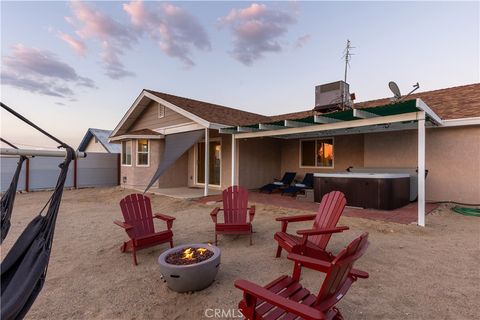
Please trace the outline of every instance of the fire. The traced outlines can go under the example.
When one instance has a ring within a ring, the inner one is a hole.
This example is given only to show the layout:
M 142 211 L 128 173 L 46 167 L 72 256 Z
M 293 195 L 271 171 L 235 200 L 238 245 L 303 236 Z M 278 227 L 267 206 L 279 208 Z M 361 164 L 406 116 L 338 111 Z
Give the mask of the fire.
M 193 248 L 188 248 L 184 250 L 181 258 L 186 260 L 190 260 L 194 259 L 194 256 L 195 252 L 199 254 L 200 255 L 202 255 L 208 250 L 204 248 L 191 249 Z

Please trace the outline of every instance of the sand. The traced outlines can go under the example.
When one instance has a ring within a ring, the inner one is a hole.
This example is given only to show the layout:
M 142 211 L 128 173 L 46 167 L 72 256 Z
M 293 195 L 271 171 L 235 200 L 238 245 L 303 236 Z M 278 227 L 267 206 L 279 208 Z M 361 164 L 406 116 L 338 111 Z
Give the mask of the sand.
M 216 281 L 208 288 L 200 292 L 181 294 L 170 291 L 160 277 L 157 257 L 168 247 L 164 244 L 138 253 L 139 266 L 134 267 L 130 253 L 122 254 L 119 250 L 120 245 L 127 237 L 124 231 L 111 222 L 115 219 L 121 219 L 118 201 L 132 191 L 118 188 L 100 188 L 65 191 L 56 230 L 53 250 L 46 283 L 42 292 L 28 314 L 27 319 L 212 319 L 213 311 L 206 309 L 222 309 L 238 318 L 237 305 L 243 294 L 232 285 L 235 279 L 244 278 L 263 285 L 281 275 L 292 272 L 292 263 L 283 256 L 279 259 L 274 258 L 276 244 L 272 235 L 281 227 L 273 218 L 284 215 L 303 214 L 308 212 L 258 204 L 254 227 L 254 246 L 249 246 L 248 236 L 220 236 L 219 245 L 222 251 L 222 263 Z M 472 319 L 480 316 L 480 219 L 453 214 L 447 206 L 442 206 L 427 217 L 427 227 L 380 222 L 357 218 L 342 218 L 339 224 L 351 226 L 351 230 L 332 237 L 328 248 L 335 253 L 363 231 L 369 231 L 371 244 L 365 256 L 358 262 L 357 267 L 370 273 L 370 279 L 357 281 L 339 305 L 346 319 Z M 214 241 L 213 226 L 209 214 L 213 206 L 151 195 L 154 211 L 175 216 L 174 237 L 175 244 L 206 242 Z M 17 195 L 10 233 L 2 246 L 2 258 L 24 227 L 35 215 L 49 196 L 49 191 Z M 304 270 L 302 283 L 311 290 L 317 291 L 324 277 L 318 272 Z M 307 228 L 309 224 L 292 225 L 291 230 Z M 163 227 L 162 221 L 155 221 L 157 228 Z

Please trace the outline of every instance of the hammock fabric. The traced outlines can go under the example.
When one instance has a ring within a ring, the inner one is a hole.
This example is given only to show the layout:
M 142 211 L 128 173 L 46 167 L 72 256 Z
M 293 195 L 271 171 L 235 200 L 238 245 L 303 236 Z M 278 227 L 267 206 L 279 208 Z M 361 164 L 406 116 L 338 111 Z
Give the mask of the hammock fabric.
M 55 225 L 63 192 L 63 190 L 68 171 L 69 165 L 75 155 L 74 149 L 67 147 L 67 155 L 64 161 L 60 166 L 61 170 L 55 189 L 51 197 L 38 216 L 32 220 L 17 240 L 0 265 L 1 273 L 1 314 L 0 318 L 4 320 L 17 319 L 23 319 L 43 287 L 45 280 L 51 251 Z M 48 209 L 45 215 L 41 214 L 48 205 Z
M 19 159 L 16 170 L 14 174 L 11 182 L 6 192 L 2 195 L 1 202 L 1 234 L 0 245 L 6 237 L 8 233 L 10 226 L 10 220 L 17 189 L 18 182 L 22 167 L 23 163 L 27 158 L 22 155 Z

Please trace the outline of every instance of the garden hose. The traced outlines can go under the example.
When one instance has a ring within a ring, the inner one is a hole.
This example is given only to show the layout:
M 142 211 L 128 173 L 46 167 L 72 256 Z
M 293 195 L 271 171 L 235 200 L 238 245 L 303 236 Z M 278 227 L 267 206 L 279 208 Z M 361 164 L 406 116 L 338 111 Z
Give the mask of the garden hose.
M 480 209 L 478 208 L 471 208 L 455 206 L 455 207 L 452 208 L 452 210 L 458 213 L 463 215 L 470 216 L 480 217 Z

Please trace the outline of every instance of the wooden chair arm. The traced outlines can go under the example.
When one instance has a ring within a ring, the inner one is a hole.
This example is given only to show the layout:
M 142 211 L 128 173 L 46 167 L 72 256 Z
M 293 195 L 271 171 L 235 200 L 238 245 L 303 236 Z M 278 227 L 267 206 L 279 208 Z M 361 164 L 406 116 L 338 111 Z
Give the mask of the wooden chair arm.
M 325 319 L 324 315 L 321 311 L 283 297 L 268 290 L 256 284 L 245 280 L 241 279 L 235 281 L 234 286 L 244 291 L 245 301 L 247 301 L 247 307 L 251 309 L 251 314 L 253 314 L 254 309 L 256 306 L 256 297 L 278 307 L 284 310 L 295 314 L 302 318 L 320 320 Z
M 252 222 L 254 218 L 256 207 L 257 206 L 253 205 L 249 208 L 248 207 L 249 211 L 249 222 Z
M 349 227 L 345 226 L 341 226 L 339 227 L 323 229 L 311 229 L 299 230 L 298 229 L 297 234 L 306 236 L 315 235 L 329 234 L 342 232 L 349 229 Z
M 350 274 L 352 276 L 356 278 L 360 278 L 365 279 L 369 278 L 369 274 L 366 272 L 356 269 L 351 269 Z
M 158 213 L 154 215 L 155 218 L 160 219 L 166 221 L 172 221 L 176 219 L 177 218 L 167 215 Z
M 113 222 L 117 225 L 125 229 L 125 230 L 129 230 L 133 228 L 134 227 L 124 222 L 122 222 L 118 220 L 114 220 Z
M 167 229 L 170 230 L 173 226 L 173 221 L 177 218 L 163 214 L 155 214 L 154 217 L 158 219 L 160 219 L 166 222 L 167 226 Z
M 217 207 L 215 208 L 214 208 L 210 214 L 211 217 L 213 222 L 216 223 L 217 223 L 217 218 L 218 212 L 222 210 L 221 208 Z
M 331 268 L 331 263 L 326 261 L 321 260 L 298 254 L 293 253 L 289 253 L 287 257 L 289 259 L 301 264 L 301 265 L 310 269 L 311 269 L 325 273 L 327 273 Z
M 309 215 L 303 215 L 291 216 L 281 217 L 274 219 L 277 221 L 284 222 L 282 221 L 291 222 L 296 222 L 312 220 L 318 215 L 316 214 L 311 214 Z

